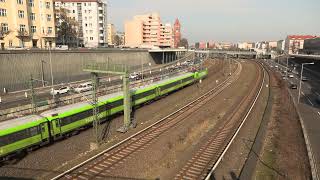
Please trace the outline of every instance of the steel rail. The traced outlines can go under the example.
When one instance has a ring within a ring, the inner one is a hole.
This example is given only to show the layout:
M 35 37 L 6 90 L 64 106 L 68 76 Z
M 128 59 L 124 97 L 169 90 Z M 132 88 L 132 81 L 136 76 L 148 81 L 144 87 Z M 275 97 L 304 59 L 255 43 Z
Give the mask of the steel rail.
M 226 86 L 225 88 L 229 86 L 231 83 L 230 79 L 231 80 L 236 81 L 235 77 L 240 74 L 241 70 L 241 64 L 237 62 L 238 64 L 237 73 L 234 73 L 234 76 L 231 76 L 222 82 L 216 87 L 203 94 L 203 95 L 196 99 L 192 101 L 186 105 L 172 113 L 145 128 L 118 143 L 101 152 L 94 156 L 71 168 L 68 170 L 52 178 L 52 180 L 55 180 L 63 177 L 75 170 L 94 160 L 99 157 L 112 150 L 127 142 L 143 133 L 152 128 L 171 117 L 172 116 L 180 112 L 188 107 L 193 104 L 197 102 L 203 98 L 209 95 L 213 92 L 222 87 Z
M 206 177 L 205 180 L 210 180 L 211 177 L 213 173 L 218 166 L 222 160 L 224 156 L 228 150 L 238 134 L 244 124 L 249 116 L 257 101 L 260 96 L 263 86 L 264 88 L 265 76 L 265 68 L 260 65 L 259 65 L 263 70 L 263 79 L 259 90 L 251 106 L 245 116 L 242 122 L 239 127 L 238 127 L 236 132 L 234 134 L 226 147 L 210 171 Z

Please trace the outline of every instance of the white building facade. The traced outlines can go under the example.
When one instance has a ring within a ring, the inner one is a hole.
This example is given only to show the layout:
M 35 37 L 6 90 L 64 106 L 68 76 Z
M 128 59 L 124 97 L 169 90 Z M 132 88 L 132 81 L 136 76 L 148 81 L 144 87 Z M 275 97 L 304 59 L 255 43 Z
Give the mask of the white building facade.
M 79 24 L 78 30 L 79 38 L 82 44 L 86 47 L 104 47 L 108 45 L 107 26 L 107 2 L 100 0 L 55 0 L 55 9 L 58 10 L 63 9 L 67 10 L 67 16 L 75 20 Z M 56 20 L 59 21 L 59 19 Z

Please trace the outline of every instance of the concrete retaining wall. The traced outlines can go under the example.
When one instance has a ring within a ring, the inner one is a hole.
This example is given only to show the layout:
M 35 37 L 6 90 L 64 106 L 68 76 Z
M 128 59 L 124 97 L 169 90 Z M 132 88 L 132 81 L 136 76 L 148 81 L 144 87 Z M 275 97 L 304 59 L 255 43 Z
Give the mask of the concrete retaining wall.
M 83 72 L 83 63 L 87 61 L 92 61 L 107 62 L 108 58 L 110 63 L 115 63 L 119 64 L 124 63 L 130 65 L 137 65 L 150 63 L 154 64 L 154 61 L 147 51 L 89 51 L 85 52 L 79 51 L 73 51 L 67 52 L 63 51 L 57 52 L 52 51 L 52 65 L 54 81 L 54 84 L 67 83 L 73 81 L 82 80 L 90 77 L 89 73 Z M 47 51 L 30 52 L 20 53 L 22 52 L 4 52 L 0 53 L 0 93 L 3 93 L 3 89 L 6 88 L 10 92 L 29 88 L 28 82 L 31 75 L 36 79 L 42 80 L 42 70 L 41 66 L 43 65 L 44 80 L 49 84 L 51 84 L 50 64 L 50 53 Z M 40 81 L 37 85 L 38 86 L 42 85 Z

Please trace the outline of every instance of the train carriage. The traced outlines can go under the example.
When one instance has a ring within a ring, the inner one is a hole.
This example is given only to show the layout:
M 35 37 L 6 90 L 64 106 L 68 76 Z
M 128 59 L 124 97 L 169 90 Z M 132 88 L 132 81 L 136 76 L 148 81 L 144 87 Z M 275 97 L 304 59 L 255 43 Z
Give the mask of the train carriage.
M 16 152 L 36 145 L 40 145 L 49 142 L 49 129 L 46 118 L 41 116 L 35 115 L 31 115 L 23 117 L 14 119 L 8 121 L 0 122 L 0 158 Z
M 84 127 L 91 126 L 94 119 L 92 110 L 93 106 L 88 102 L 82 102 L 73 104 L 40 113 L 40 116 L 36 115 L 31 115 L 7 121 L 0 122 L 0 157 L 3 157 L 9 154 L 32 146 L 50 142 L 50 140 L 54 140 L 72 132 L 76 131 Z M 208 73 L 207 69 L 193 73 L 188 73 L 164 80 L 159 81 L 152 84 L 137 88 L 134 88 L 131 93 L 132 106 L 136 106 L 170 93 L 183 87 L 191 84 L 198 80 L 206 77 Z M 99 118 L 102 119 L 123 111 L 123 92 L 112 93 L 98 98 Z

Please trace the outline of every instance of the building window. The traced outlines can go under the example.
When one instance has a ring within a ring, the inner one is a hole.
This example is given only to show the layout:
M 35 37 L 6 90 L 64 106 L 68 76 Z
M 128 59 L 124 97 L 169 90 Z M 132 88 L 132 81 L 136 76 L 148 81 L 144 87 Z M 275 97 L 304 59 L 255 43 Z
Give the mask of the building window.
M 73 10 L 73 13 L 75 13 L 75 10 Z
M 20 18 L 24 18 L 24 11 L 18 10 L 18 17 Z
M 0 7 L 0 16 L 7 16 L 7 10 L 5 9 L 1 9 Z
M 47 21 L 51 21 L 52 17 L 50 14 L 47 14 Z
M 5 33 L 9 31 L 8 24 L 6 23 L 1 23 L 1 30 L 4 34 Z
M 48 27 L 48 34 L 52 34 L 52 27 Z
M 20 33 L 21 32 L 25 32 L 26 30 L 26 26 L 22 24 L 22 26 L 20 23 L 19 28 Z
M 17 0 L 17 4 L 23 4 L 23 0 Z
M 34 7 L 34 0 L 29 0 L 29 5 L 30 7 Z
M 50 9 L 50 5 L 51 7 L 50 2 L 46 2 L 46 8 L 49 9 Z
M 90 40 L 93 40 L 93 37 L 90 37 Z
M 32 33 L 36 33 L 36 26 L 31 26 L 31 31 Z
M 6 0 L 0 0 L 0 2 L 6 2 Z
M 35 13 L 31 13 L 30 16 L 30 20 L 35 21 Z
M 9 47 L 12 47 L 13 44 L 12 40 L 9 40 Z

